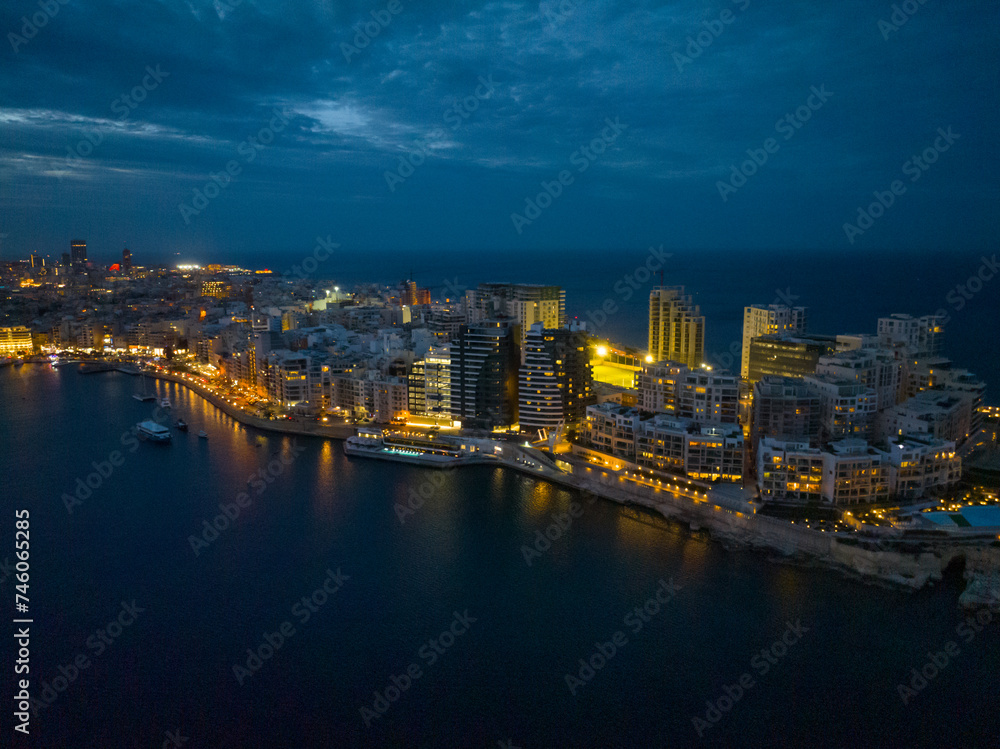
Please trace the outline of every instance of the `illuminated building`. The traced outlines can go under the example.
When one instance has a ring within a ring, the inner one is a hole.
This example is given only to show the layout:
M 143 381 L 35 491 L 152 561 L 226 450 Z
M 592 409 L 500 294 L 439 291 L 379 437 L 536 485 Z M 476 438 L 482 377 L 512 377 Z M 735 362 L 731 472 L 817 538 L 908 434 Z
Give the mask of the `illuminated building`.
M 445 419 L 450 423 L 451 417 L 451 382 L 450 377 L 451 355 L 449 346 L 437 347 L 432 346 L 423 359 L 414 361 L 409 378 L 409 411 L 412 415 Z
M 588 352 L 588 336 L 578 325 L 555 329 L 545 328 L 542 323 L 534 323 L 526 336 L 524 362 L 520 368 L 519 387 L 519 422 L 521 431 L 527 432 L 555 428 L 562 424 L 574 424 L 584 417 L 585 409 L 594 402 L 593 377 Z
M 847 438 L 855 438 L 865 440 L 871 438 L 877 410 L 877 397 L 875 389 L 861 383 L 815 375 L 803 378 L 808 387 L 819 395 L 821 408 L 821 425 L 820 438 L 824 440 L 839 440 Z
M 753 414 L 751 424 L 751 440 L 755 450 L 761 438 L 767 437 L 782 440 L 800 441 L 815 444 L 819 439 L 821 424 L 821 402 L 818 393 L 808 387 L 802 379 L 768 376 L 755 383 L 753 399 Z
M 565 292 L 559 286 L 530 284 L 482 283 L 475 289 L 467 290 L 465 296 L 465 312 L 469 324 L 485 320 L 508 318 L 515 320 L 521 330 L 519 345 L 523 348 L 530 326 L 535 323 L 541 323 L 548 329 L 562 328 L 566 324 L 565 305 Z
M 451 347 L 450 379 L 451 383 L 451 410 L 453 418 L 470 427 L 503 427 L 516 424 L 518 416 L 518 404 L 517 393 L 520 358 L 519 343 L 521 336 L 519 324 L 509 320 L 491 320 L 463 326 Z
M 962 474 L 962 460 L 956 453 L 955 442 L 908 436 L 901 439 L 887 439 L 886 450 L 890 473 L 890 481 L 894 495 L 902 499 L 918 499 L 958 483 Z
M 87 260 L 87 244 L 85 240 L 71 240 L 70 260 L 73 271 L 76 273 L 82 272 L 86 268 Z
M 836 338 L 832 336 L 802 335 L 798 336 L 763 336 L 752 339 L 749 349 L 749 361 L 747 379 L 750 383 L 755 383 L 763 377 L 769 375 L 797 377 L 815 373 L 819 358 L 824 355 L 833 353 L 836 347 Z
M 0 355 L 13 356 L 20 353 L 29 354 L 33 352 L 33 345 L 31 332 L 27 327 L 21 326 L 13 327 L 0 327 Z
M 877 409 L 881 411 L 898 403 L 901 388 L 903 369 L 903 362 L 894 351 L 874 349 L 853 349 L 823 356 L 818 359 L 816 370 L 817 375 L 844 381 L 849 381 L 863 384 L 876 391 Z
M 741 377 L 747 378 L 749 373 L 750 344 L 753 338 L 769 335 L 788 335 L 805 334 L 807 318 L 805 307 L 791 307 L 779 304 L 764 305 L 756 304 L 744 308 L 744 313 L 741 362 Z
M 915 318 L 907 314 L 896 313 L 888 317 L 879 318 L 877 332 L 880 340 L 884 345 L 903 344 L 911 357 L 934 356 L 940 354 L 944 336 L 944 316 L 932 315 Z
M 692 369 L 699 367 L 704 359 L 704 329 L 705 321 L 698 306 L 693 304 L 691 296 L 684 294 L 684 287 L 655 287 L 650 294 L 649 311 L 648 350 L 655 361 L 669 360 L 684 364 Z
M 977 397 L 975 392 L 951 390 L 925 390 L 902 403 L 880 413 L 876 425 L 876 439 L 892 438 L 898 435 L 918 437 L 930 437 L 962 444 L 971 435 Z
M 742 479 L 744 456 L 744 438 L 741 428 L 734 424 L 706 423 L 677 418 L 662 414 L 641 422 L 636 434 L 636 463 L 640 466 L 652 469 L 684 474 L 692 478 L 706 480 L 738 481 Z
M 586 409 L 586 427 L 581 436 L 585 447 L 608 456 L 616 457 L 641 467 L 687 475 L 693 478 L 709 480 L 739 481 L 742 477 L 744 456 L 744 438 L 739 425 L 694 421 L 665 414 L 653 415 L 606 401 Z
M 737 423 L 739 383 L 737 377 L 725 372 L 708 371 L 699 369 L 685 373 L 678 384 L 676 399 L 676 412 L 679 417 L 697 421 L 707 421 L 732 424 Z
M 210 279 L 202 282 L 200 292 L 202 297 L 211 297 L 221 299 L 229 298 L 233 287 L 229 281 L 221 279 Z
M 661 412 L 676 414 L 678 385 L 681 380 L 689 371 L 686 365 L 670 361 L 663 361 L 651 363 L 645 363 L 636 377 L 638 393 L 638 403 L 643 410 L 653 412 Z

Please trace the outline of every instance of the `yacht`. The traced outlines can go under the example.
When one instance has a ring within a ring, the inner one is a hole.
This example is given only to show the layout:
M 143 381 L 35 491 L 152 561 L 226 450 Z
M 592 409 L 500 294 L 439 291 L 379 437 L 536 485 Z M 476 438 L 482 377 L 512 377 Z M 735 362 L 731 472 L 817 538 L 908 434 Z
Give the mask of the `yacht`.
M 169 429 L 151 420 L 147 420 L 139 423 L 137 426 L 138 434 L 144 437 L 149 441 L 158 442 L 168 442 L 171 438 L 171 433 Z
M 201 438 L 208 439 L 208 435 L 209 436 L 207 432 L 203 430 L 199 431 L 198 436 Z
M 179 418 L 175 423 L 175 427 L 181 431 L 187 432 L 188 426 L 186 422 Z
M 160 406 L 167 409 L 171 408 L 171 403 L 169 399 L 170 398 L 165 397 L 163 398 L 162 398 L 160 402 Z

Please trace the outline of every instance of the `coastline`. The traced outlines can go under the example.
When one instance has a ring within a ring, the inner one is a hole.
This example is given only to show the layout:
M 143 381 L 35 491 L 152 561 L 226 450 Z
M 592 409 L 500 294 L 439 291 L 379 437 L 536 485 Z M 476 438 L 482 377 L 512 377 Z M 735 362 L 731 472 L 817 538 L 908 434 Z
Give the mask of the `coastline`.
M 624 506 L 635 506 L 656 512 L 666 519 L 685 524 L 694 532 L 705 528 L 713 538 L 743 547 L 774 551 L 787 558 L 801 557 L 848 575 L 885 582 L 915 590 L 942 579 L 945 569 L 957 559 L 964 560 L 968 584 L 961 597 L 962 605 L 968 607 L 986 606 L 1000 611 L 1000 549 L 977 542 L 950 539 L 939 542 L 923 541 L 919 550 L 867 549 L 835 536 L 766 516 L 741 512 L 710 501 L 696 503 L 667 490 L 637 491 L 619 482 L 560 471 L 531 456 L 537 450 L 507 443 L 503 455 L 471 459 L 448 465 L 382 456 L 378 459 L 438 469 L 469 465 L 489 465 L 506 468 L 571 489 L 588 493 Z M 343 440 L 355 434 L 357 428 L 348 424 L 325 426 L 314 422 L 270 420 L 252 416 L 207 389 L 180 376 L 161 372 L 146 373 L 153 378 L 173 382 L 186 387 L 243 425 L 279 433 Z M 575 470 L 591 470 L 583 460 L 569 459 Z M 891 546 L 891 539 L 882 543 Z

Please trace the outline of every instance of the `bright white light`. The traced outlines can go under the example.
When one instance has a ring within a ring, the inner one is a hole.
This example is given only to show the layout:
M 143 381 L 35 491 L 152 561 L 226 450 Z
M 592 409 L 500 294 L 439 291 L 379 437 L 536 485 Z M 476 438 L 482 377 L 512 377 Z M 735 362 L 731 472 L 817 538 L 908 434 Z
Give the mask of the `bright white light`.
M 651 354 L 647 354 L 645 357 L 645 361 L 648 363 L 653 363 L 654 359 L 654 358 Z
M 598 346 L 596 350 L 598 357 L 603 357 L 607 356 L 608 352 L 607 347 L 603 346 Z

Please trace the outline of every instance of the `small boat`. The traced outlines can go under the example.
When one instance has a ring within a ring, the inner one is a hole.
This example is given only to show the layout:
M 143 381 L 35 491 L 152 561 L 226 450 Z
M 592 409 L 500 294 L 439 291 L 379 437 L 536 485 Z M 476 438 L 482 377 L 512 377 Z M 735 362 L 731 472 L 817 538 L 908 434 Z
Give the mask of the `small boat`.
M 162 398 L 160 402 L 160 406 L 163 408 L 167 408 L 167 409 L 171 408 L 171 403 L 169 399 L 165 397 L 163 398 Z
M 201 438 L 208 439 L 208 435 L 209 436 L 207 432 L 203 430 L 199 431 L 198 436 Z
M 178 419 L 175 423 L 175 427 L 181 431 L 187 432 L 188 428 L 188 424 L 181 419 Z

